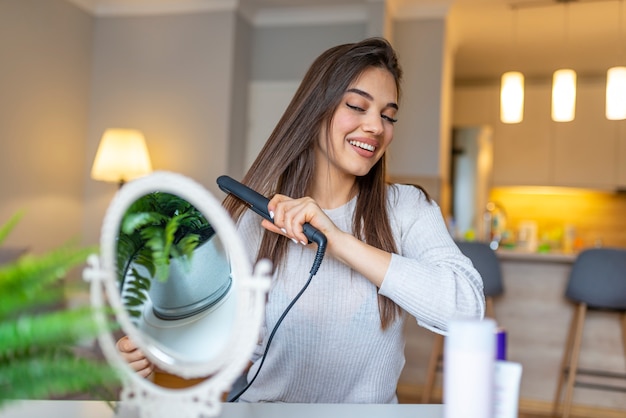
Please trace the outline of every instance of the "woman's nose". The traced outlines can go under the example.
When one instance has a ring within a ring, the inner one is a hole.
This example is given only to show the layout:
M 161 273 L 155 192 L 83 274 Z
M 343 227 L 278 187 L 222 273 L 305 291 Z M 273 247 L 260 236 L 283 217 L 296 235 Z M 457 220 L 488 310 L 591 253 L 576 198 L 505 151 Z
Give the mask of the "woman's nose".
M 365 115 L 365 119 L 363 123 L 363 127 L 364 131 L 377 135 L 381 135 L 384 129 L 382 118 L 377 114 L 371 114 Z

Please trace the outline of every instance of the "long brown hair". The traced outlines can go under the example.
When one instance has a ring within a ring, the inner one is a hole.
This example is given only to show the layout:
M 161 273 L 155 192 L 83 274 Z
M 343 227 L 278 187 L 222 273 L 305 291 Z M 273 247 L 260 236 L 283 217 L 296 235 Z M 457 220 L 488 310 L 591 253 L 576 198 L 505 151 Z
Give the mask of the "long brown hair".
M 315 163 L 314 150 L 323 128 L 329 133 L 333 115 L 347 89 L 367 68 L 374 67 L 386 69 L 394 78 L 399 98 L 402 72 L 399 66 L 396 54 L 390 44 L 382 38 L 369 38 L 360 42 L 336 46 L 322 53 L 312 64 L 283 115 L 242 181 L 246 185 L 268 197 L 278 193 L 295 198 L 304 197 L 311 188 Z M 386 165 L 384 155 L 367 174 L 356 179 L 358 194 L 353 223 L 353 232 L 355 236 L 373 246 L 389 252 L 397 252 L 387 212 Z M 290 241 L 283 236 L 265 231 L 256 259 L 267 258 L 272 260 L 274 266 L 278 266 L 284 258 Z M 400 313 L 399 307 L 388 298 L 378 294 L 378 301 L 382 329 L 386 328 Z M 236 222 L 247 207 L 230 195 L 223 204 Z

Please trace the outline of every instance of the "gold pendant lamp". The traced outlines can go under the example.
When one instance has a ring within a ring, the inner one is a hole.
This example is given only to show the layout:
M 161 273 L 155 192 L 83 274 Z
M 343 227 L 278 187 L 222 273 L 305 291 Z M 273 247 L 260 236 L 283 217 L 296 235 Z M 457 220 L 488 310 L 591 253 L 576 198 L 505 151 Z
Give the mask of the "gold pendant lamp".
M 576 73 L 573 69 L 563 68 L 555 71 L 553 75 L 552 92 L 552 110 L 551 112 L 552 120 L 556 122 L 568 122 L 574 120 L 575 116 L 576 98 L 576 84 L 577 78 Z M 569 11 L 569 2 L 573 0 L 560 0 L 564 5 L 564 33 L 565 37 L 564 48 L 564 55 L 567 55 L 567 48 L 568 44 L 567 39 L 568 33 Z
M 519 123 L 523 120 L 524 110 L 524 75 L 518 71 L 506 71 L 501 78 L 500 103 L 500 118 L 502 123 L 511 124 Z M 512 54 L 516 54 L 517 46 L 517 11 L 514 7 L 512 15 L 513 16 L 512 33 Z
M 616 66 L 608 69 L 607 73 L 606 94 L 606 118 L 610 120 L 622 120 L 626 119 L 626 66 Z M 623 0 L 619 0 L 618 3 L 618 60 L 624 62 L 623 45 Z

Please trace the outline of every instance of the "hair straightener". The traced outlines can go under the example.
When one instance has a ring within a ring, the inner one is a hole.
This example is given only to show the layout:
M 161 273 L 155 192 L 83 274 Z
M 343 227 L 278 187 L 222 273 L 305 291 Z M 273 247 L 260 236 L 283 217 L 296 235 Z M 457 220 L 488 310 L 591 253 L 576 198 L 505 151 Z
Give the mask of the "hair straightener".
M 249 208 L 264 218 L 272 222 L 274 222 L 267 208 L 269 201 L 266 197 L 253 190 L 228 176 L 224 175 L 217 178 L 217 183 L 220 189 L 227 193 L 231 194 L 248 204 Z M 310 272 L 311 275 L 315 275 L 323 259 L 327 241 L 326 236 L 317 229 L 308 223 L 303 223 L 303 231 L 310 243 L 314 242 L 318 246 L 315 260 Z

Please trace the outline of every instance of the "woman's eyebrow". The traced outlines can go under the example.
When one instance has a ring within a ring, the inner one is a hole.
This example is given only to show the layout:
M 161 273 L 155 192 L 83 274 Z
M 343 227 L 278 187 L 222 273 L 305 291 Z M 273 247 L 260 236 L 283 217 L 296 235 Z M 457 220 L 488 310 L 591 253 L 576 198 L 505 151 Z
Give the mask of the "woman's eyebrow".
M 365 91 L 355 88 L 351 88 L 346 91 L 358 94 L 362 96 L 371 101 L 375 100 L 374 99 L 372 95 Z M 398 106 L 396 102 L 391 102 L 386 105 L 387 106 L 398 110 Z

